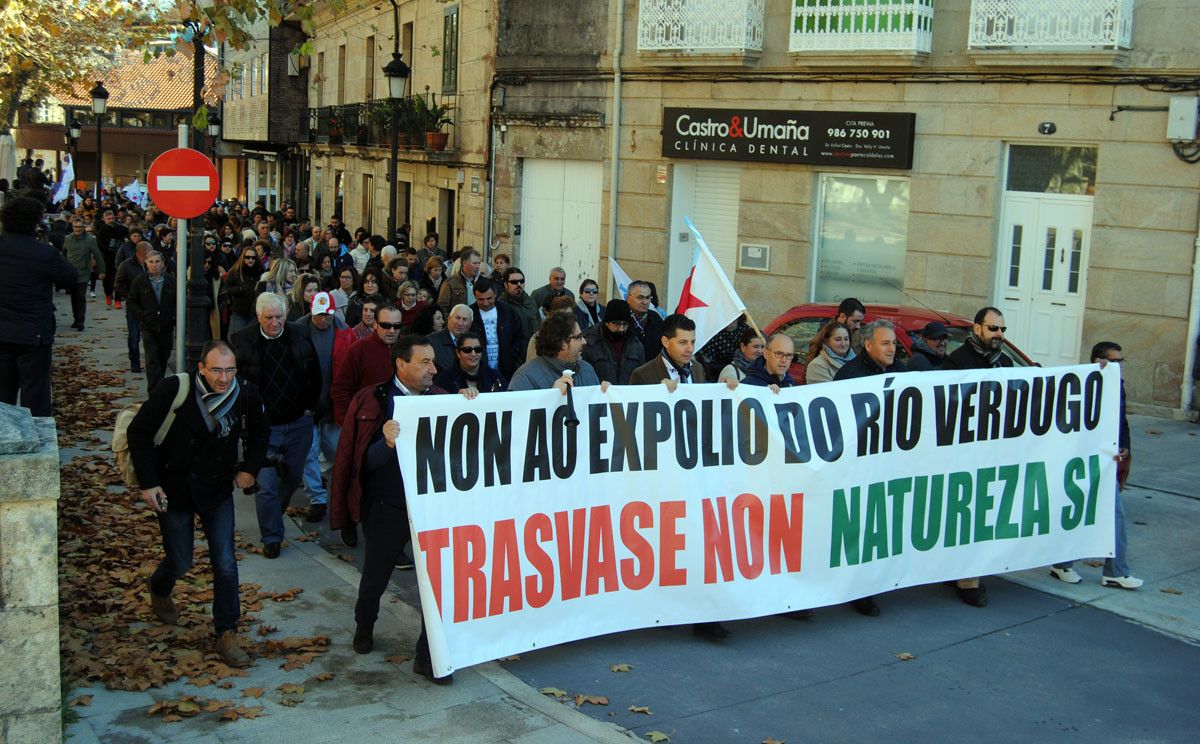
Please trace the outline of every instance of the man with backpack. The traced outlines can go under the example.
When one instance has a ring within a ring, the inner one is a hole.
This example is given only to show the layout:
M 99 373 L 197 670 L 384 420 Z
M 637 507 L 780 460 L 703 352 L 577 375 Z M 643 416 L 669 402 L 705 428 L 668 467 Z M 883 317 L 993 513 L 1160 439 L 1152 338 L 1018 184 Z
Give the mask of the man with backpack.
M 198 515 L 207 540 L 214 577 L 212 613 L 216 636 L 216 650 L 228 666 L 245 667 L 250 660 L 238 643 L 237 628 L 240 615 L 238 571 L 235 557 L 233 488 L 251 488 L 266 456 L 270 427 L 257 387 L 237 379 L 237 359 L 227 342 L 216 340 L 205 344 L 196 374 L 169 376 L 156 386 L 128 425 L 127 433 L 129 453 L 142 498 L 158 516 L 165 556 L 149 579 L 151 609 L 164 624 L 178 624 L 179 614 L 170 596 L 175 582 L 189 570 L 192 564 L 195 519 Z M 239 440 L 245 438 L 245 446 L 239 462 Z

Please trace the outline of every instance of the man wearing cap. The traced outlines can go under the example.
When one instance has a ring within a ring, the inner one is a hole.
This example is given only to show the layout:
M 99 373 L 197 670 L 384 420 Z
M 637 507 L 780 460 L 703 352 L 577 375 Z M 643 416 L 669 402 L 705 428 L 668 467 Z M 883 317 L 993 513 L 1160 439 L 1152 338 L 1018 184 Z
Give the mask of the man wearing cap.
M 927 371 L 937 369 L 942 365 L 946 352 L 950 335 L 948 329 L 942 322 L 932 321 L 925 325 L 921 331 L 911 334 L 911 353 L 908 365 L 909 371 Z
M 336 451 L 341 422 L 334 419 L 330 392 L 333 378 L 334 360 L 340 358 L 354 341 L 352 330 L 338 317 L 331 295 L 327 292 L 318 292 L 313 297 L 310 314 L 300 319 L 299 323 L 308 326 L 311 340 L 316 352 L 321 373 L 320 395 L 314 414 L 313 438 L 305 462 L 302 479 L 311 503 L 305 519 L 309 522 L 321 522 L 325 516 L 328 500 L 328 492 L 322 480 L 320 457 L 324 455 L 328 463 L 332 464 Z
M 586 344 L 583 350 L 583 358 L 592 365 L 601 381 L 621 385 L 629 384 L 632 373 L 646 362 L 644 348 L 639 338 L 629 332 L 632 316 L 628 303 L 621 299 L 612 299 L 605 306 L 603 322 L 589 327 L 584 333 Z

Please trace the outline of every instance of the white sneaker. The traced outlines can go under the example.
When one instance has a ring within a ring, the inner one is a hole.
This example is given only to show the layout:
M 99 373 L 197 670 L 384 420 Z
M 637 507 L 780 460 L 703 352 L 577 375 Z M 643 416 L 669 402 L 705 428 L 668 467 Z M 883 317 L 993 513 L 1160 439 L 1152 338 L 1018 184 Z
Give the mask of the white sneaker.
M 1050 567 L 1050 575 L 1058 579 L 1063 582 L 1070 584 L 1076 584 L 1082 582 L 1082 577 L 1071 567 L 1064 568 Z
M 96 294 L 94 290 L 89 292 L 89 297 L 93 299 L 96 297 Z
M 1138 578 L 1131 576 L 1113 577 L 1103 576 L 1101 582 L 1102 586 L 1111 587 L 1116 587 L 1126 589 L 1137 589 L 1143 585 L 1144 581 Z

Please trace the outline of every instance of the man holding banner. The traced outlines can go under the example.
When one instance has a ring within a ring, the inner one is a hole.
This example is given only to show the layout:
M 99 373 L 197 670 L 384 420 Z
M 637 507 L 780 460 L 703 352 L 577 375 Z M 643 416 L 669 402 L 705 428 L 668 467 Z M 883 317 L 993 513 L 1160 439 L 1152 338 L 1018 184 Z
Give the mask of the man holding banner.
M 390 381 L 358 391 L 350 404 L 339 442 L 331 479 L 331 491 L 348 494 L 345 501 L 354 522 L 363 522 L 366 551 L 355 610 L 356 631 L 352 645 L 356 653 L 365 654 L 373 650 L 373 628 L 378 616 L 380 601 L 410 535 L 404 484 L 395 451 L 400 425 L 395 419 L 395 400 L 400 397 L 432 395 L 446 392 L 432 386 L 436 371 L 433 348 L 423 336 L 408 335 L 400 337 L 390 348 L 394 375 Z M 440 685 L 452 684 L 453 675 L 434 676 L 425 626 L 423 621 L 414 656 L 413 671 Z M 477 390 L 467 388 L 460 392 L 468 401 L 478 395 Z

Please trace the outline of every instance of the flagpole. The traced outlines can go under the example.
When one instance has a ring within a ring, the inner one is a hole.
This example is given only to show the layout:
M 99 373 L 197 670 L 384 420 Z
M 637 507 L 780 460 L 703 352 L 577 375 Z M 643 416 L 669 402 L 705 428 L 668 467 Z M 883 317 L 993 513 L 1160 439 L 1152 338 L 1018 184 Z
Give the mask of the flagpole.
M 749 310 L 747 308 L 743 313 L 748 323 L 758 336 L 765 341 L 765 335 L 753 318 Z

